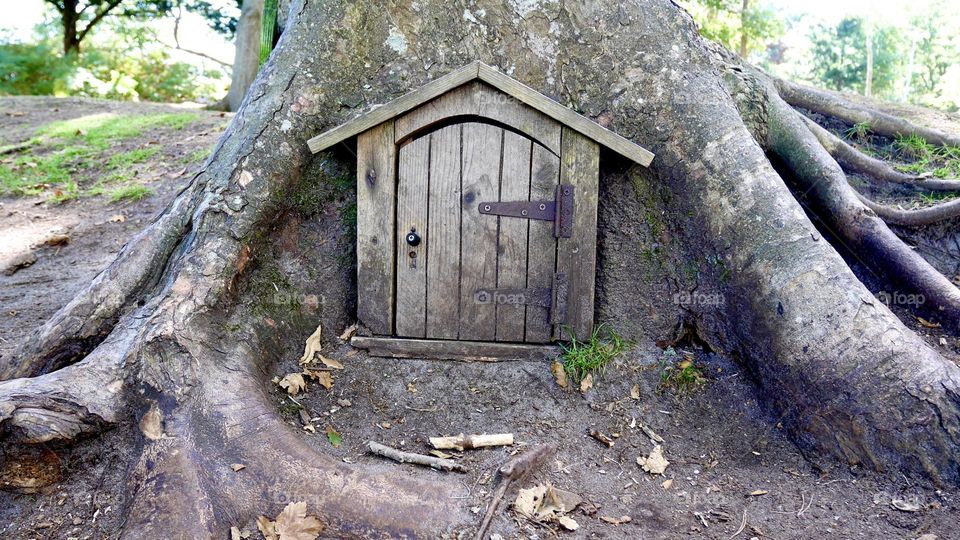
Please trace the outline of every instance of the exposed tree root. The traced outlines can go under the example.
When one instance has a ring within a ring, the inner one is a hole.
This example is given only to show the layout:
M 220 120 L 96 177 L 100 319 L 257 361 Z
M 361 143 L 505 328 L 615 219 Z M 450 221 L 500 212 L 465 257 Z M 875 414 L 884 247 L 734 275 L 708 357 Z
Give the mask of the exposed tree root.
M 125 245 L 115 261 L 95 278 L 93 282 L 24 341 L 15 352 L 0 359 L 0 380 L 32 376 L 53 371 L 80 359 L 95 348 L 112 330 L 124 309 L 128 310 L 144 300 L 151 289 L 156 283 L 190 223 L 198 199 L 203 195 L 205 183 L 196 178 L 172 202 L 158 218 Z
M 877 203 L 857 192 L 858 199 L 867 207 L 886 222 L 891 224 L 916 227 L 929 225 L 960 216 L 960 199 L 956 199 L 933 206 L 911 210 L 904 210 Z
M 960 136 L 950 134 L 934 129 L 918 125 L 899 117 L 848 102 L 826 92 L 780 79 L 776 79 L 776 85 L 780 96 L 791 105 L 847 121 L 854 124 L 866 123 L 871 131 L 892 138 L 903 136 L 917 135 L 932 144 L 944 146 L 960 146 Z
M 881 181 L 908 186 L 918 189 L 932 191 L 960 191 L 960 180 L 954 179 L 942 179 L 904 173 L 893 168 L 887 162 L 867 155 L 853 147 L 806 116 L 801 115 L 804 122 L 835 160 L 846 169 L 862 173 Z
M 892 283 L 899 284 L 924 295 L 930 309 L 952 329 L 960 329 L 960 290 L 892 232 L 876 214 L 861 203 L 842 170 L 803 122 L 800 115 L 775 94 L 771 92 L 769 112 L 769 143 L 771 150 L 779 156 L 794 173 L 806 193 L 812 195 L 819 204 L 818 213 L 839 240 L 847 244 L 851 252 L 863 256 L 867 264 L 882 271 Z

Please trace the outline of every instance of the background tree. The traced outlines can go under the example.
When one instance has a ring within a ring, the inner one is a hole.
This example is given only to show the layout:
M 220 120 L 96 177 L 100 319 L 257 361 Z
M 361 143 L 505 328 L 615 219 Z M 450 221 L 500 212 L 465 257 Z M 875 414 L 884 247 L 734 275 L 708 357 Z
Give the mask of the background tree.
M 49 4 L 53 6 L 59 15 L 63 33 L 63 53 L 67 55 L 80 53 L 80 44 L 87 38 L 91 31 L 109 15 L 122 14 L 126 16 L 147 17 L 157 16 L 169 12 L 171 5 L 170 0 L 44 0 Z
M 868 36 L 867 26 L 863 18 L 847 18 L 841 20 L 836 26 L 818 25 L 812 32 L 810 38 L 812 45 L 811 76 L 825 87 L 840 91 L 853 91 L 866 94 L 867 85 L 868 57 L 872 55 L 871 74 L 871 93 L 883 94 L 893 90 L 900 64 L 898 49 L 898 32 L 892 27 L 877 27 L 873 29 L 872 36 Z M 871 45 L 872 53 L 868 54 L 868 41 Z
M 695 0 L 680 2 L 692 14 L 699 25 L 700 35 L 717 42 L 732 51 L 737 51 L 740 56 L 746 58 L 749 54 L 764 51 L 768 43 L 777 40 L 784 33 L 784 22 L 773 9 L 754 0 Z

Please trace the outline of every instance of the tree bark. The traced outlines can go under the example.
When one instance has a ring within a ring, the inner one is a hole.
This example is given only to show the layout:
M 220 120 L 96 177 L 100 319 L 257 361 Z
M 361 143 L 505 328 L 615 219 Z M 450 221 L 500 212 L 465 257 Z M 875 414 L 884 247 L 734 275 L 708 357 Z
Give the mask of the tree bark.
M 927 345 L 869 292 L 809 219 L 768 156 L 776 156 L 813 202 L 812 210 L 890 274 L 890 286 L 928 287 L 930 301 L 953 309 L 958 290 L 927 270 L 852 193 L 839 166 L 790 106 L 810 97 L 809 93 L 775 82 L 720 48 L 700 40 L 690 17 L 668 0 L 566 2 L 531 12 L 513 2 L 397 2 L 385 4 L 296 0 L 278 44 L 207 163 L 164 213 L 126 246 L 119 257 L 91 286 L 28 340 L 15 358 L 5 360 L 5 374 L 40 376 L 0 384 L 0 421 L 7 436 L 35 442 L 88 435 L 120 421 L 119 407 L 133 412 L 143 434 L 129 465 L 131 502 L 120 535 L 127 538 L 163 537 L 172 529 L 192 538 L 225 535 L 228 515 L 240 520 L 279 513 L 278 493 L 304 500 L 334 535 L 438 537 L 476 527 L 475 518 L 451 496 L 460 484 L 376 475 L 335 461 L 305 444 L 277 415 L 265 391 L 266 380 L 283 349 L 303 347 L 252 314 L 244 295 L 252 261 L 270 261 L 269 239 L 310 163 L 322 186 L 335 183 L 335 167 L 350 168 L 348 152 L 309 153 L 305 140 L 478 58 L 654 151 L 657 155 L 651 170 L 623 165 L 629 187 L 617 205 L 638 210 L 624 220 L 663 215 L 676 268 L 698 267 L 694 284 L 678 269 L 651 278 L 607 267 L 600 275 L 618 275 L 628 295 L 610 303 L 646 302 L 642 291 L 659 290 L 664 279 L 721 295 L 723 302 L 682 308 L 665 303 L 717 352 L 737 356 L 758 384 L 762 398 L 812 460 L 828 459 L 931 478 L 944 484 L 960 483 L 960 370 Z M 319 283 L 334 300 L 320 312 L 345 313 L 351 309 L 332 283 Z M 325 261 L 344 276 L 356 276 L 352 261 Z M 239 456 L 256 465 L 237 475 L 228 468 Z M 636 322 L 625 315 L 610 324 L 629 326 Z M 48 429 L 35 428 L 50 418 L 63 418 Z M 850 104 L 829 102 L 829 106 L 847 112 Z M 106 394 L 120 380 L 124 391 Z

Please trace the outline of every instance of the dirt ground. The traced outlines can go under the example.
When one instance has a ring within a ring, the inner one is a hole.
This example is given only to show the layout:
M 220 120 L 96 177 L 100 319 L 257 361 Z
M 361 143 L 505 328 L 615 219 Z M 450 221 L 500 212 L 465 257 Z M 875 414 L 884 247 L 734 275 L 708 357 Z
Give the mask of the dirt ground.
M 586 394 L 560 389 L 546 364 L 533 362 L 463 363 L 372 358 L 343 344 L 326 348 L 323 353 L 342 362 L 330 391 L 310 381 L 307 391 L 293 399 L 271 384 L 278 411 L 304 438 L 326 454 L 395 475 L 417 474 L 462 485 L 463 503 L 481 519 L 496 485 L 495 470 L 512 455 L 548 441 L 558 444 L 558 452 L 519 488 L 548 483 L 578 495 L 585 500 L 570 516 L 580 525 L 574 533 L 520 519 L 509 507 L 518 492 L 512 487 L 496 514 L 491 531 L 505 538 L 628 538 L 803 539 L 809 538 L 960 539 L 960 502 L 954 489 L 939 489 L 907 479 L 893 470 L 887 475 L 851 469 L 833 461 L 815 465 L 803 457 L 761 406 L 749 375 L 736 363 L 689 346 L 679 352 L 692 354 L 708 379 L 702 387 L 680 392 L 661 388 L 660 369 L 665 353 L 650 343 L 638 343 L 612 363 Z M 142 165 L 152 172 L 154 195 L 136 202 L 112 203 L 102 196 L 82 197 L 59 205 L 45 203 L 43 197 L 0 198 L 0 260 L 31 249 L 38 261 L 8 276 L 0 274 L 0 354 L 8 354 L 23 337 L 55 311 L 111 261 L 124 242 L 144 226 L 188 180 L 195 163 L 182 173 L 163 156 Z M 25 464 L 57 481 L 35 493 L 0 492 L 0 538 L 114 538 L 128 494 L 123 489 L 125 445 L 135 444 L 131 428 L 124 426 L 71 448 L 55 446 L 33 450 Z M 366 454 L 365 445 L 370 440 L 415 452 L 428 452 L 427 437 L 462 433 L 514 433 L 514 447 L 465 451 L 456 457 L 469 471 L 463 474 L 426 471 Z M 114 108 L 132 113 L 146 106 L 94 100 L 0 99 L 0 145 L 21 140 L 42 123 Z M 184 128 L 178 138 L 192 137 L 178 152 L 211 146 L 226 121 L 215 113 L 201 113 L 205 118 Z M 647 474 L 636 462 L 656 446 L 644 428 L 662 438 L 662 448 L 669 463 L 663 475 Z M 0 455 L 0 482 L 21 460 L 19 452 Z M 276 369 L 277 377 L 296 370 L 298 350 L 292 350 Z M 66 246 L 43 246 L 43 239 L 60 232 L 71 236 Z M 593 429 L 613 439 L 610 447 L 587 434 Z M 329 440 L 328 426 L 343 439 L 337 447 Z M 256 537 L 253 523 L 236 523 Z M 314 431 L 304 429 L 301 407 Z

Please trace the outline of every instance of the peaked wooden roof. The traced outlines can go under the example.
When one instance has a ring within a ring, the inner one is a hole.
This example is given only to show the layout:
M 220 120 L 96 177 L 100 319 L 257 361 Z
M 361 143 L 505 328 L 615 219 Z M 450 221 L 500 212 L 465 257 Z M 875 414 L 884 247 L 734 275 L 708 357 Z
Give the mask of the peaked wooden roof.
M 654 156 L 651 152 L 589 119 L 563 106 L 535 90 L 479 61 L 474 61 L 391 102 L 310 139 L 307 144 L 312 152 L 316 153 L 369 129 L 471 81 L 480 80 L 605 146 L 644 166 L 649 166 Z

